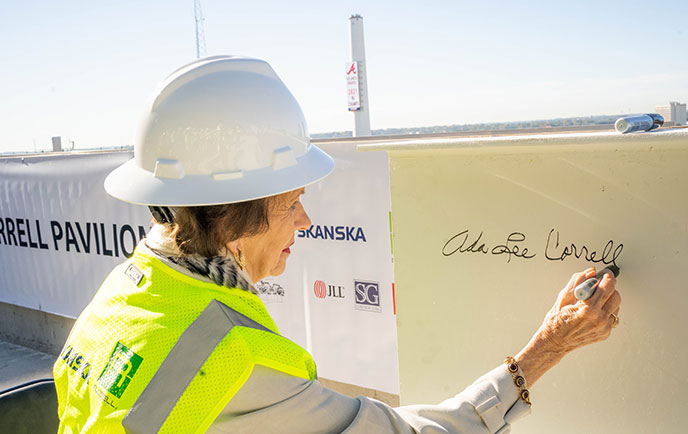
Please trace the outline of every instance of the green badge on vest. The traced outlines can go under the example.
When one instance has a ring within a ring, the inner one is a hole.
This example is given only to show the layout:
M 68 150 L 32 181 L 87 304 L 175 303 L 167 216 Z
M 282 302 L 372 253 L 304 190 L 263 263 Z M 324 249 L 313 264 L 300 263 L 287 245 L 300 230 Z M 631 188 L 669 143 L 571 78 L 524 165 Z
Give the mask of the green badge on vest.
M 138 369 L 143 359 L 143 358 L 119 342 L 117 342 L 116 346 L 112 353 L 108 362 L 98 379 L 98 383 L 110 393 L 118 398 L 120 398 Z

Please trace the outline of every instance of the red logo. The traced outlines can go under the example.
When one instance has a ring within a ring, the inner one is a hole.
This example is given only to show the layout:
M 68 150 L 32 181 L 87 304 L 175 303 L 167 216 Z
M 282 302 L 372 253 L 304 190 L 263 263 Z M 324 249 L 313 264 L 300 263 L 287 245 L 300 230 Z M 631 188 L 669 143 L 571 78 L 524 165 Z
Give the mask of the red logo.
M 327 291 L 326 286 L 324 281 L 320 280 L 316 280 L 314 284 L 314 292 L 317 298 L 325 298 L 326 296 Z
M 347 75 L 350 75 L 351 73 L 356 74 L 356 64 L 354 63 L 352 63 L 350 68 L 348 72 L 347 71 Z

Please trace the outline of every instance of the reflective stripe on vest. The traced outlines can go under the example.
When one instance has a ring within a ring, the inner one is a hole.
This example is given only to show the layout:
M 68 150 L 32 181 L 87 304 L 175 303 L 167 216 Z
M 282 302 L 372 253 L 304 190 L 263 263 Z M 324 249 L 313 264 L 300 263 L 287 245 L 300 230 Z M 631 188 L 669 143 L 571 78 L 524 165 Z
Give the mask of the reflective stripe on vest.
M 214 299 L 200 315 L 184 332 L 126 416 L 122 423 L 128 433 L 142 434 L 158 432 L 182 395 L 211 353 L 224 337 L 236 326 L 248 327 L 274 333 L 265 327 Z

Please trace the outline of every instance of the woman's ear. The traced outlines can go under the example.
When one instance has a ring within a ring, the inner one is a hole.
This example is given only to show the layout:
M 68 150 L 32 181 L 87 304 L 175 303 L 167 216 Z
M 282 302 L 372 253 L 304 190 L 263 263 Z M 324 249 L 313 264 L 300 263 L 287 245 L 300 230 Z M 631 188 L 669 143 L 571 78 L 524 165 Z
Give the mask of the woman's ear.
M 242 250 L 242 246 L 241 239 L 237 239 L 230 242 L 226 245 L 227 249 L 233 254 L 237 254 Z
M 243 252 L 242 247 L 241 239 L 227 243 L 226 247 L 233 256 L 237 264 L 242 271 L 246 268 L 246 257 Z

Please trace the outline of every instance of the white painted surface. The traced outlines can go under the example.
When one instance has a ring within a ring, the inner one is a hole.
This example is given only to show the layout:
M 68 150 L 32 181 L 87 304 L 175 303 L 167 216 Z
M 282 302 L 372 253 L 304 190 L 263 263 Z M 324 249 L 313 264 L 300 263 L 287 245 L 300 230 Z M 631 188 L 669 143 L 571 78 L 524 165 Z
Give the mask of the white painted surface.
M 613 259 L 622 269 L 617 286 L 622 295 L 621 322 L 608 341 L 583 348 L 568 356 L 532 388 L 533 414 L 514 426 L 513 433 L 677 433 L 685 430 L 685 391 L 688 387 L 685 365 L 688 337 L 688 285 L 682 272 L 688 263 L 688 129 L 628 135 L 610 133 L 543 135 L 385 143 L 362 146 L 362 150 L 388 150 L 390 157 L 401 394 L 402 404 L 436 402 L 451 396 L 508 356 L 517 353 L 532 335 L 572 273 Z M 586 245 L 587 257 L 564 256 L 564 247 L 574 244 L 579 251 Z M 484 243 L 487 253 L 470 253 Z M 481 241 L 469 248 L 482 232 Z

